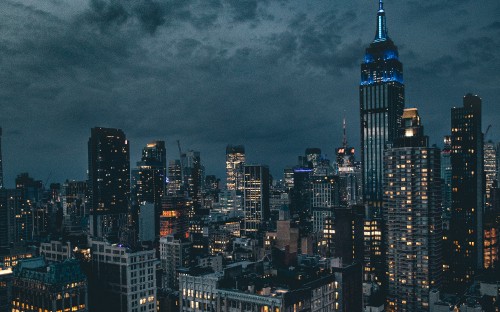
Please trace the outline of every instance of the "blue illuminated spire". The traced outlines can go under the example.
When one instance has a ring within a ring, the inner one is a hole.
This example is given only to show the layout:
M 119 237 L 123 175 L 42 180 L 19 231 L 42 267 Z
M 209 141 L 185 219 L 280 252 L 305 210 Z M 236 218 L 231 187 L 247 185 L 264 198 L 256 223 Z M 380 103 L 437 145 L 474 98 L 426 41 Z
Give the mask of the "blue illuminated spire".
M 377 27 L 374 42 L 378 42 L 387 40 L 388 38 L 385 13 L 383 6 L 383 0 L 379 0 L 379 9 L 377 15 Z

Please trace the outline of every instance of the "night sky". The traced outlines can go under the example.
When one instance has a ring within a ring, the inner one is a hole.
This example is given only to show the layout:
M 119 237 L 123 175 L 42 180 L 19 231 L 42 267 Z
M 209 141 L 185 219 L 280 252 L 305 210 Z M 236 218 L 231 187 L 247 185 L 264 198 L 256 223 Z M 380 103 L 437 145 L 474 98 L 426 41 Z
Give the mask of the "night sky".
M 208 173 L 224 178 L 225 147 L 228 143 L 245 145 L 248 162 L 268 164 L 275 177 L 280 177 L 284 165 L 294 165 L 307 147 L 319 147 L 333 160 L 335 148 L 342 142 L 342 117 L 348 118 L 348 141 L 359 148 L 359 91 L 360 67 L 365 49 L 375 35 L 377 1 L 299 0 L 1 0 L 0 6 L 0 125 L 3 129 L 2 148 L 6 186 L 13 187 L 15 175 L 27 171 L 36 179 L 59 182 L 69 179 L 85 179 L 87 168 L 87 144 L 91 126 L 122 128 L 131 142 L 131 168 L 139 158 L 141 149 L 149 140 L 160 139 L 167 141 L 167 159 L 179 158 L 175 140 L 180 139 L 183 150 L 199 150 Z M 488 139 L 500 140 L 500 18 L 500 0 L 386 0 L 385 5 L 389 34 L 399 49 L 404 68 L 407 107 L 418 107 L 430 141 L 441 146 L 442 136 L 450 132 L 450 107 L 462 105 L 462 96 L 469 91 L 483 98 L 483 129 L 493 123 Z

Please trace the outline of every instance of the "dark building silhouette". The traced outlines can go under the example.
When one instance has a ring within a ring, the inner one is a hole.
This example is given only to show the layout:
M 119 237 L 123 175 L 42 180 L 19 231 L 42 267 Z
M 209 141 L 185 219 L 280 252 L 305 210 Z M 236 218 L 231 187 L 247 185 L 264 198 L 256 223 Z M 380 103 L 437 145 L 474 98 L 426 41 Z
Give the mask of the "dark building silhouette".
M 334 208 L 334 223 L 333 227 L 335 231 L 333 238 L 334 250 L 333 257 L 342 259 L 342 265 L 347 266 L 353 263 L 362 264 L 364 255 L 363 232 L 364 207 L 359 205 L 355 205 L 348 207 L 338 207 Z
M 428 147 L 428 137 L 424 135 L 424 130 L 417 109 L 410 108 L 404 110 L 403 119 L 404 133 L 400 138 L 396 139 L 392 148 L 387 149 L 384 153 L 385 170 L 384 175 L 384 222 L 387 234 L 385 235 L 388 275 L 387 289 L 388 293 L 388 311 L 428 311 L 430 306 L 430 290 L 439 289 L 442 282 L 442 223 L 440 161 L 440 150 L 435 147 Z
M 0 189 L 0 247 L 8 247 L 13 243 L 19 242 L 30 233 L 26 231 L 23 231 L 23 225 L 30 226 L 32 218 L 29 210 L 27 210 L 25 203 L 22 199 L 20 190 L 4 189 Z M 31 231 L 30 227 L 27 231 Z M 17 214 L 19 217 L 15 218 Z
M 155 231 L 157 239 L 159 239 L 159 218 L 161 211 L 162 199 L 164 195 L 166 186 L 167 169 L 165 141 L 155 141 L 147 144 L 144 148 L 143 147 L 141 161 L 137 162 L 137 168 L 132 170 L 132 195 L 133 211 L 132 215 L 136 226 L 138 221 L 138 208 L 139 204 L 144 202 L 154 204 L 155 214 Z
M 126 222 L 126 217 L 128 210 L 130 190 L 130 170 L 129 143 L 123 131 L 119 129 L 114 129 L 97 127 L 91 129 L 91 136 L 88 142 L 88 177 L 89 199 L 91 218 L 91 235 L 95 237 L 107 237 L 111 240 L 117 240 L 120 225 Z
M 452 151 L 451 155 L 452 171 L 452 204 L 449 237 L 451 244 L 451 251 L 445 259 L 446 278 L 449 286 L 454 287 L 464 287 L 472 281 L 477 271 L 483 267 L 483 197 L 484 193 L 483 176 L 483 142 L 481 110 L 481 99 L 478 95 L 466 94 L 463 99 L 463 107 L 451 108 L 451 145 Z
M 382 284 L 385 274 L 384 266 L 385 260 L 383 247 L 381 242 L 383 230 L 382 220 L 383 174 L 383 153 L 400 134 L 401 130 L 401 118 L 405 104 L 403 74 L 403 65 L 399 60 L 398 49 L 392 40 L 388 36 L 385 13 L 382 1 L 380 1 L 377 16 L 377 26 L 374 40 L 366 50 L 364 62 L 361 66 L 360 101 L 361 137 L 361 146 L 363 190 L 364 203 L 368 206 L 366 224 L 370 229 L 366 236 L 367 250 L 365 262 L 365 280 L 370 279 Z

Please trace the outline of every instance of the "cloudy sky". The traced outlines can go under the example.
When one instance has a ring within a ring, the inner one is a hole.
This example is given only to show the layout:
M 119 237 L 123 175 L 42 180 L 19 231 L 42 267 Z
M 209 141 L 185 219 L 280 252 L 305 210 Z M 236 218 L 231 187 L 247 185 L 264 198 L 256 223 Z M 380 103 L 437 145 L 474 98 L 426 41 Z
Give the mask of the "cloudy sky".
M 0 5 L 0 125 L 3 129 L 2 147 L 6 185 L 12 187 L 16 174 L 27 171 L 37 179 L 59 182 L 69 179 L 85 179 L 87 167 L 87 141 L 93 126 L 122 128 L 131 142 L 132 167 L 140 156 L 140 150 L 149 140 L 166 139 L 169 159 L 177 158 L 176 140 L 180 139 L 183 149 L 200 150 L 208 173 L 223 177 L 225 146 L 229 143 L 246 145 L 248 162 L 268 164 L 274 175 L 279 176 L 283 166 L 294 164 L 306 147 L 319 147 L 333 159 L 335 147 L 341 143 L 342 117 L 348 117 L 348 139 L 354 147 L 359 147 L 359 68 L 366 47 L 373 39 L 375 32 L 377 1 L 303 0 L 1 0 Z M 441 137 L 450 131 L 450 107 L 461 105 L 463 95 L 468 92 L 479 94 L 483 100 L 484 128 L 491 123 L 490 139 L 500 141 L 500 19 L 500 2 L 496 0 L 385 0 L 390 38 L 398 45 L 404 70 L 408 106 L 418 106 L 431 142 L 441 144 Z

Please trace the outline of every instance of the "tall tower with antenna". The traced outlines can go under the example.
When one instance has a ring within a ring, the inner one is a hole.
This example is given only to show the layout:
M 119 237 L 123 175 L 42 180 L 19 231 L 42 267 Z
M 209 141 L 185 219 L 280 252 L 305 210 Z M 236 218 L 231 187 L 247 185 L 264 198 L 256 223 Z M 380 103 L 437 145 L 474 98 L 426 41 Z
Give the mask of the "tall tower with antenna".
M 360 97 L 361 143 L 362 176 L 363 184 L 363 198 L 367 213 L 365 228 L 372 229 L 365 237 L 366 247 L 364 275 L 365 281 L 372 281 L 381 285 L 386 277 L 385 257 L 383 233 L 384 234 L 382 209 L 383 193 L 383 159 L 384 151 L 390 147 L 401 132 L 401 123 L 405 102 L 403 75 L 403 66 L 399 59 L 398 49 L 394 43 L 389 37 L 386 22 L 386 15 L 382 0 L 380 0 L 377 15 L 377 25 L 374 39 L 366 50 L 364 61 L 361 65 Z

